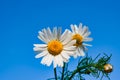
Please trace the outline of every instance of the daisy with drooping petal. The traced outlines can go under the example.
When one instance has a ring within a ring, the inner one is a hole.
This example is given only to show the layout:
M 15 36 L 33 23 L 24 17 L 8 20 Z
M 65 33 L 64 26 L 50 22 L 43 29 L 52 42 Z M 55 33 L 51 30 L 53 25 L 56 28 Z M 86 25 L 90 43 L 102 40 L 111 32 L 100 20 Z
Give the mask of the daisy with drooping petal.
M 87 48 L 85 47 L 88 46 L 92 46 L 83 42 L 87 42 L 92 41 L 92 38 L 88 37 L 91 33 L 88 29 L 88 27 L 86 26 L 82 26 L 82 23 L 80 23 L 79 26 L 71 24 L 71 28 L 73 33 L 72 34 L 72 39 L 77 41 L 76 42 L 74 45 L 74 47 L 75 45 L 77 49 L 76 50 L 74 57 L 76 58 L 78 56 L 84 56 L 85 55 L 84 50 L 85 52 Z
M 50 66 L 52 63 L 53 61 L 54 68 L 58 67 L 56 66 L 63 67 L 63 62 L 67 62 L 69 59 L 71 55 L 73 55 L 76 49 L 75 46 L 72 45 L 75 44 L 75 40 L 71 40 L 71 37 L 72 33 L 68 30 L 66 29 L 64 33 L 61 36 L 61 30 L 59 27 L 57 30 L 56 26 L 54 29 L 53 27 L 53 31 L 52 33 L 49 27 L 47 29 L 43 29 L 43 30 L 39 32 L 39 34 L 38 38 L 44 42 L 46 43 L 44 44 L 34 44 L 35 48 L 34 46 L 34 51 L 37 51 L 38 53 L 35 57 L 35 58 L 39 58 L 43 57 L 41 61 L 41 63 L 45 65 Z

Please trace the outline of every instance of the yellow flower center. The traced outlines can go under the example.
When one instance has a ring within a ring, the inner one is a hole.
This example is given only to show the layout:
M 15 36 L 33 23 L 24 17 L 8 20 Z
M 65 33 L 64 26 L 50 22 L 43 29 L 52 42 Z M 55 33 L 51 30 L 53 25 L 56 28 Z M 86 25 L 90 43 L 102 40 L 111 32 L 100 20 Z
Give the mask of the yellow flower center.
M 76 34 L 72 36 L 72 39 L 77 41 L 76 42 L 76 43 L 73 45 L 77 47 L 82 45 L 83 38 L 80 34 Z
M 63 46 L 61 42 L 57 40 L 53 40 L 48 43 L 48 48 L 47 48 L 49 53 L 55 56 L 59 54 L 60 54 L 63 49 Z

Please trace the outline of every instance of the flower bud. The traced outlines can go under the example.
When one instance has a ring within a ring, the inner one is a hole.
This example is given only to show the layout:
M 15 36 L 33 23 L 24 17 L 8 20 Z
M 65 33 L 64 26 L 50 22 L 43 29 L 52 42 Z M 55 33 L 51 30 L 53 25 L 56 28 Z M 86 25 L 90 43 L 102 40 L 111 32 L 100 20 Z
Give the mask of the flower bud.
M 104 72 L 108 73 L 112 72 L 113 68 L 114 67 L 110 64 L 105 64 L 104 67 Z

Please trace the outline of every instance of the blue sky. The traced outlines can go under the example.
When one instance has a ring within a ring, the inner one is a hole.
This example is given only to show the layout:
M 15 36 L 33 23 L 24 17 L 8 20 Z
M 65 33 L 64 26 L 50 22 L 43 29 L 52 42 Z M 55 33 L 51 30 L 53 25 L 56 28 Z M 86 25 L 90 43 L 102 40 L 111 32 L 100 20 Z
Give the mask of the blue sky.
M 49 27 L 53 28 L 55 26 L 62 26 L 63 32 L 66 28 L 70 29 L 70 24 L 79 24 L 80 22 L 84 24 L 85 25 L 89 26 L 89 28 L 92 33 L 91 37 L 95 38 L 94 39 L 90 44 L 94 45 L 93 46 L 88 48 L 89 49 L 88 54 L 91 56 L 95 57 L 97 54 L 102 53 L 112 54 L 111 64 L 115 65 L 114 66 L 114 70 L 112 74 L 110 76 L 112 80 L 117 80 L 119 79 L 120 67 L 120 53 L 120 34 L 120 4 L 119 6 L 120 1 L 118 0 L 0 0 L 0 80 L 45 80 L 54 76 L 53 73 L 53 66 L 47 67 L 39 63 L 41 59 L 34 59 L 35 53 L 33 50 L 33 44 L 36 43 L 43 43 L 37 38 L 38 32 L 38 31 L 49 26 Z M 77 61 L 78 60 L 71 59 L 69 64 L 74 64 L 74 66 L 73 65 L 69 65 L 71 69 L 75 66 Z M 89 77 L 85 77 L 89 79 L 86 80 L 93 80 L 93 78 Z

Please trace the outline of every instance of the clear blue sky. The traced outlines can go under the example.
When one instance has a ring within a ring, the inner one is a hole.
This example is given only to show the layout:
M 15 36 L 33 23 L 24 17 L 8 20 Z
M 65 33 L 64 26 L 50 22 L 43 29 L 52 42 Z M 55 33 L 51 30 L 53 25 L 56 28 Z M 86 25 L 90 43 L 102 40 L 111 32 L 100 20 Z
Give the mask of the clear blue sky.
M 81 21 L 84 25 L 88 25 L 92 33 L 91 37 L 95 39 L 90 43 L 94 46 L 88 49 L 90 50 L 88 51 L 89 55 L 94 57 L 99 53 L 104 53 L 111 54 L 112 52 L 112 58 L 111 62 L 114 66 L 114 70 L 112 74 L 110 76 L 112 80 L 117 80 L 119 79 L 120 67 L 120 18 L 120 1 L 118 0 L 42 0 L 0 0 L 0 80 L 45 80 L 51 77 L 53 77 L 53 66 L 47 67 L 41 64 L 39 64 L 41 59 L 36 59 L 34 58 L 35 54 L 33 50 L 33 44 L 36 43 L 41 43 L 37 37 L 38 33 L 38 31 L 45 27 L 46 27 L 50 26 L 51 28 L 55 26 L 62 26 L 63 31 L 67 28 L 71 28 L 68 26 L 71 24 L 79 24 Z M 78 61 L 77 60 L 71 59 L 69 64 L 74 64 Z M 86 79 L 88 80 L 94 80 L 90 77 L 86 77 L 90 79 Z M 69 65 L 71 69 L 75 66 L 70 65 Z

